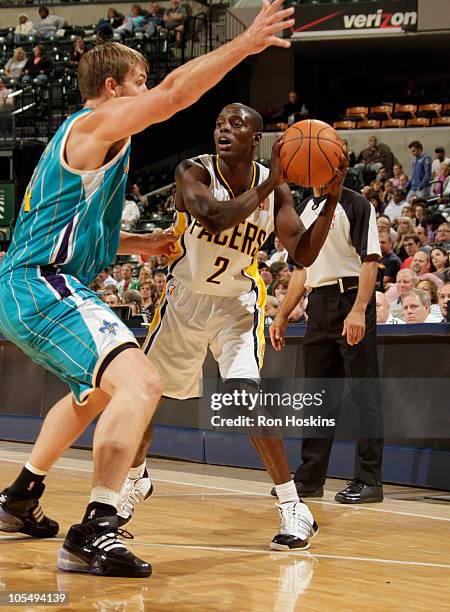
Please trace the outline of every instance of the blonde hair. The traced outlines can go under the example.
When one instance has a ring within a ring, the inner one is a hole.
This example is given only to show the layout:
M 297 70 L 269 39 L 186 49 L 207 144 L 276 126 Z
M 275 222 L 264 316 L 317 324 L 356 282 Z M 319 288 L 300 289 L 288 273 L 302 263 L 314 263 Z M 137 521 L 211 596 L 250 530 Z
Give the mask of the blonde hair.
M 83 100 L 98 98 L 102 93 L 106 79 L 110 77 L 114 79 L 118 84 L 122 84 L 130 70 L 135 67 L 141 67 L 147 75 L 149 71 L 149 65 L 144 56 L 137 51 L 119 43 L 112 42 L 108 42 L 99 45 L 86 53 L 81 58 L 78 67 L 78 84 L 81 96 Z
M 25 51 L 22 47 L 18 47 L 14 50 L 13 55 L 13 59 L 16 60 L 17 60 L 19 53 L 23 53 L 24 55 L 24 59 L 26 59 L 26 55 Z

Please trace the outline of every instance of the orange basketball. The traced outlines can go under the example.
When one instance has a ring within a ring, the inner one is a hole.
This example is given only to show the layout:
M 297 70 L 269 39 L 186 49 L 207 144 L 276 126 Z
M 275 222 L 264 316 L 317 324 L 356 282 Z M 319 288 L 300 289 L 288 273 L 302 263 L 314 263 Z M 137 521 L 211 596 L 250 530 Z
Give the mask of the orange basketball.
M 326 123 L 318 120 L 303 120 L 292 125 L 284 132 L 284 141 L 281 147 L 279 156 L 287 181 L 306 187 L 318 187 L 331 181 L 335 173 L 335 169 L 340 167 L 343 143 L 334 129 Z

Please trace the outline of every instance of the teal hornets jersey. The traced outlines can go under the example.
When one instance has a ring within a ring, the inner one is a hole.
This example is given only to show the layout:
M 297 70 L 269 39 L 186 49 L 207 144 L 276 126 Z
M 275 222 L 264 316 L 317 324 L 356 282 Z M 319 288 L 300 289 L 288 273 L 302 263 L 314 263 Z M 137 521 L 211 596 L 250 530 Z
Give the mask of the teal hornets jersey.
M 88 284 L 106 267 L 114 261 L 119 245 L 121 219 L 125 195 L 130 149 L 129 140 L 113 159 L 100 168 L 92 171 L 79 171 L 70 168 L 65 159 L 65 145 L 71 128 L 75 121 L 93 109 L 83 109 L 67 119 L 61 126 L 46 148 L 28 185 L 9 249 L 0 266 L 0 276 L 25 269 L 53 266 L 61 273 L 71 275 L 84 284 Z

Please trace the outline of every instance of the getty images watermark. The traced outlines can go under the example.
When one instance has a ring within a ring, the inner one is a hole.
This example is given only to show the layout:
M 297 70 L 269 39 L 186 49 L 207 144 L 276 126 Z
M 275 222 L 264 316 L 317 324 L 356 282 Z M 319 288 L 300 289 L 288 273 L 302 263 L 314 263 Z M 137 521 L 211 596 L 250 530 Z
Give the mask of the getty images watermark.
M 294 393 L 268 392 L 260 390 L 253 392 L 243 389 L 236 389 L 231 392 L 213 393 L 210 397 L 210 409 L 215 412 L 210 419 L 211 425 L 216 428 L 252 428 L 261 427 L 265 428 L 318 427 L 335 427 L 335 418 L 325 418 L 318 414 L 310 414 L 324 406 L 325 391 L 310 393 Z M 308 409 L 309 414 L 297 414 Z M 220 410 L 223 414 L 217 414 Z

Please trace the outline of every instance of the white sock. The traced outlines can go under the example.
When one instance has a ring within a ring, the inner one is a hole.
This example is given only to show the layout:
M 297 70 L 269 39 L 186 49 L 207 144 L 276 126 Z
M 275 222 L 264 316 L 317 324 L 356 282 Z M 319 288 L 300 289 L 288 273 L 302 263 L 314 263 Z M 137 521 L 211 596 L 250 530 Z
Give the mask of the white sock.
M 117 509 L 119 498 L 119 493 L 110 489 L 106 487 L 100 486 L 95 486 L 91 491 L 89 503 L 96 502 L 110 505 Z
M 297 491 L 296 486 L 293 480 L 287 482 L 279 485 L 275 485 L 276 492 L 279 500 L 280 504 L 286 503 L 299 502 L 299 497 Z
M 136 479 L 142 478 L 143 475 L 146 468 L 146 461 L 145 461 L 139 466 L 130 468 L 129 472 L 128 473 L 128 478 L 135 480 Z
M 44 476 L 48 473 L 45 471 L 43 471 L 36 468 L 34 466 L 27 462 L 25 465 L 25 468 L 29 471 L 38 476 Z

